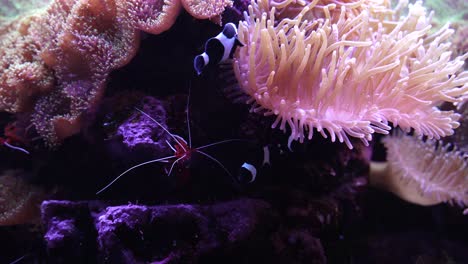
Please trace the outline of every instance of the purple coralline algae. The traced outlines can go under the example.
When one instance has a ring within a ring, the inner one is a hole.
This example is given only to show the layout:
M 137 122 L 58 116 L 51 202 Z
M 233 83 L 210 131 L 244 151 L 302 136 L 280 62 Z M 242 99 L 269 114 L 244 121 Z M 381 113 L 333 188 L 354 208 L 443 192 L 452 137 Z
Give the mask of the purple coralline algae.
M 135 109 L 129 118 L 124 121 L 118 128 L 117 133 L 118 136 L 122 136 L 122 142 L 130 148 L 145 145 L 150 146 L 157 145 L 159 149 L 163 148 L 162 145 L 167 146 L 164 139 L 168 139 L 169 135 L 153 120 Z M 160 124 L 164 126 L 166 119 L 166 112 L 162 101 L 150 96 L 146 96 L 141 100 L 143 106 L 141 110 L 156 120 Z
M 137 205 L 110 206 L 104 207 L 96 202 L 47 201 L 42 204 L 43 220 L 47 230 L 45 238 L 49 255 L 53 260 L 60 260 L 67 264 L 67 260 L 74 261 L 78 258 L 84 260 L 92 256 L 97 257 L 101 263 L 196 263 L 204 259 L 216 259 L 219 252 L 227 255 L 232 254 L 242 246 L 248 245 L 255 246 L 252 242 L 265 240 L 271 229 L 271 225 L 277 217 L 273 214 L 269 205 L 264 201 L 249 199 L 240 199 L 211 206 L 207 205 L 190 205 L 186 204 L 153 206 Z M 97 247 L 93 249 L 94 241 L 97 241 Z M 92 252 L 97 249 L 97 255 Z
M 45 201 L 41 207 L 42 217 L 42 221 L 47 231 L 45 233 L 44 238 L 46 242 L 47 254 L 53 259 L 60 263 L 65 263 L 69 260 L 73 260 L 75 264 L 77 259 L 86 262 L 90 262 L 96 248 L 95 243 L 95 234 L 91 214 L 88 203 L 82 202 L 56 201 Z

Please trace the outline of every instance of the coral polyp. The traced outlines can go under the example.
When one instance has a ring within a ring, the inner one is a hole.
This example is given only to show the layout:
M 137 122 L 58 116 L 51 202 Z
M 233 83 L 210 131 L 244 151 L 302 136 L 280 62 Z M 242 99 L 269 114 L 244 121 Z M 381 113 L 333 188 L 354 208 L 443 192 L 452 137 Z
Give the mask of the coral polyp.
M 438 138 L 453 134 L 453 130 L 459 126 L 459 115 L 451 111 L 442 111 L 437 106 L 441 101 L 456 102 L 468 93 L 468 72 L 462 70 L 467 54 L 451 60 L 449 37 L 454 33 L 447 25 L 435 33 L 431 32 L 431 17 L 419 1 L 407 8 L 403 0 L 393 10 L 387 1 L 355 1 L 343 2 L 319 0 L 311 1 L 276 1 L 258 0 L 252 1 L 244 20 L 239 23 L 239 40 L 246 45 L 236 53 L 234 59 L 234 70 L 241 89 L 251 97 L 252 111 L 276 116 L 276 121 L 271 125 L 285 131 L 288 125 L 291 130 L 289 141 L 311 139 L 315 129 L 325 137 L 330 136 L 332 141 L 338 140 L 353 148 L 349 136 L 359 138 L 367 145 L 375 132 L 385 134 L 391 129 L 390 122 L 405 130 L 414 129 L 417 135 L 426 135 L 430 138 Z
M 398 135 L 384 138 L 384 143 L 387 149 L 387 153 L 388 165 L 386 179 L 376 179 L 379 181 L 385 181 L 386 188 L 393 192 L 400 197 L 411 202 L 425 205 L 436 204 L 442 202 L 450 202 L 465 208 L 468 204 L 468 155 L 454 148 L 449 144 L 445 144 L 431 140 L 423 141 L 415 137 L 403 135 Z

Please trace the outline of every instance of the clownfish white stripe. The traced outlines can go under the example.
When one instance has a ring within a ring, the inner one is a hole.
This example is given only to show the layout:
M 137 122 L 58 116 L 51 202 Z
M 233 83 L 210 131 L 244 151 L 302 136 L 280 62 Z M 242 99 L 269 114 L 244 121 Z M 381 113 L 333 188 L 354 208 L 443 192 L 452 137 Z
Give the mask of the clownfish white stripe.
M 229 57 L 232 49 L 234 45 L 234 39 L 231 40 L 226 37 L 223 32 L 220 32 L 215 38 L 217 39 L 223 44 L 224 48 L 224 52 L 220 62 L 227 60 Z
M 202 53 L 201 55 L 204 61 L 205 65 L 209 64 L 209 57 L 206 53 L 206 52 Z
M 248 163 L 245 163 L 240 167 L 243 168 L 249 171 L 250 172 L 252 177 L 250 181 L 248 182 L 250 183 L 254 181 L 255 181 L 257 172 L 256 167 Z

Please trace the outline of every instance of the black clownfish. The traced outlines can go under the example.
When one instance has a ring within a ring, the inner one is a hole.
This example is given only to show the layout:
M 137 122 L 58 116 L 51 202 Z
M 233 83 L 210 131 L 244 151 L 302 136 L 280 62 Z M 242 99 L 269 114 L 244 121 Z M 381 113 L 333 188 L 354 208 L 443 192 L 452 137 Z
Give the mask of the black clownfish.
M 270 166 L 271 165 L 270 158 L 270 148 L 267 144 L 263 148 L 263 161 L 258 160 L 258 156 L 256 156 L 248 158 L 248 163 L 247 161 L 243 163 L 240 167 L 238 172 L 237 177 L 238 182 L 244 185 L 252 183 L 256 180 L 257 176 L 257 169 L 258 167 L 261 171 L 266 165 Z
M 211 38 L 206 41 L 205 45 L 205 49 L 204 53 L 196 56 L 194 60 L 194 67 L 198 75 L 200 75 L 205 67 L 211 65 L 215 65 L 224 61 L 232 57 L 237 46 L 244 46 L 237 38 L 237 29 L 234 23 L 227 23 L 224 27 L 223 31 L 216 36 Z

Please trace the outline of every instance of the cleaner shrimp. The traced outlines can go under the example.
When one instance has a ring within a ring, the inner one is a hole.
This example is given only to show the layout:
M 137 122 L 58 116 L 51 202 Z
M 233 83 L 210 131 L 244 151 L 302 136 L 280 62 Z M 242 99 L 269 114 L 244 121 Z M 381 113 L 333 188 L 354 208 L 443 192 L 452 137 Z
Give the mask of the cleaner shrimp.
M 101 194 L 118 180 L 125 175 L 136 168 L 144 166 L 148 164 L 159 162 L 167 162 L 172 159 L 174 159 L 166 176 L 170 176 L 176 164 L 180 162 L 186 162 L 191 160 L 191 156 L 196 153 L 200 154 L 215 163 L 231 177 L 233 176 L 226 167 L 218 160 L 204 151 L 203 150 L 210 147 L 221 144 L 238 141 L 244 141 L 241 139 L 229 139 L 216 142 L 197 147 L 192 147 L 189 106 L 190 102 L 190 86 L 188 96 L 186 107 L 186 117 L 188 137 L 188 142 L 182 137 L 176 134 L 173 134 L 160 123 L 148 114 L 140 109 L 135 107 L 136 110 L 154 122 L 166 133 L 171 137 L 175 144 L 171 145 L 169 141 L 166 140 L 166 142 L 174 154 L 172 155 L 143 162 L 133 166 L 123 172 L 108 184 L 97 192 L 96 195 Z
M 4 129 L 4 137 L 0 137 L 0 146 L 2 145 L 14 150 L 22 152 L 29 155 L 31 153 L 25 149 L 18 146 L 12 145 L 15 143 L 23 143 L 24 145 L 24 138 L 20 136 L 17 128 L 14 123 L 12 123 L 7 125 Z

